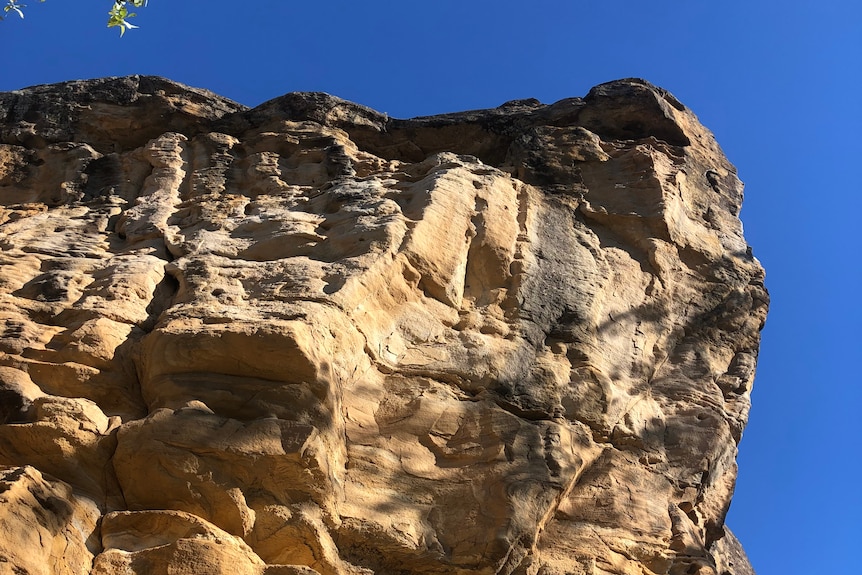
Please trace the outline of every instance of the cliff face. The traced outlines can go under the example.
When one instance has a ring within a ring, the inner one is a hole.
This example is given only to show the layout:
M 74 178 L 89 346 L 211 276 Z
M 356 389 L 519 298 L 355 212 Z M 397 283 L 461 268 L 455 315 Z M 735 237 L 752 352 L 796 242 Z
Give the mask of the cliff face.
M 752 572 L 737 541 L 723 526 L 736 475 L 735 450 L 747 418 L 751 384 L 768 300 L 761 267 L 744 241 L 738 213 L 743 187 L 710 133 L 672 95 L 637 79 L 613 82 L 548 106 L 529 99 L 479 111 L 399 121 L 324 94 L 289 94 L 250 110 L 212 94 L 150 76 L 48 85 L 0 95 L 0 561 L 9 572 L 33 574 L 318 574 L 745 575 Z

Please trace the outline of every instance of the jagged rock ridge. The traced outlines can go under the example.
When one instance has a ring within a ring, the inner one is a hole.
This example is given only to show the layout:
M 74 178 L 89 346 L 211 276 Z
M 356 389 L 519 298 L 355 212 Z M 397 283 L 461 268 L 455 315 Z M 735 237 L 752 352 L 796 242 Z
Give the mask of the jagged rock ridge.
M 136 76 L 41 86 L 0 95 L 0 562 L 17 574 L 481 574 L 560 575 L 655 574 L 746 575 L 753 571 L 724 523 L 736 475 L 735 451 L 747 418 L 759 340 L 768 304 L 762 269 L 744 240 L 738 218 L 743 187 L 712 136 L 674 96 L 639 79 L 600 84 L 586 96 L 550 104 L 524 99 L 491 109 L 400 121 L 325 94 L 289 94 L 252 109 L 160 78 Z

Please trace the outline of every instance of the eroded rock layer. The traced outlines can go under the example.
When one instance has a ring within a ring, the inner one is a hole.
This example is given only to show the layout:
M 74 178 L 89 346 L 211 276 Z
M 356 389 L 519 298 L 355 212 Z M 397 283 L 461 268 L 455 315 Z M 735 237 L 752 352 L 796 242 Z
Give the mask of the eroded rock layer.
M 210 93 L 156 78 L 138 76 L 42 86 L 0 95 L 0 565 L 4 572 L 36 574 L 298 574 L 743 575 L 751 572 L 737 541 L 723 526 L 736 477 L 735 450 L 746 422 L 759 339 L 767 308 L 762 269 L 743 238 L 738 218 L 743 187 L 710 133 L 669 93 L 636 79 L 596 86 L 587 96 L 546 105 L 528 99 L 494 109 L 400 121 L 324 94 L 288 94 L 250 110 Z

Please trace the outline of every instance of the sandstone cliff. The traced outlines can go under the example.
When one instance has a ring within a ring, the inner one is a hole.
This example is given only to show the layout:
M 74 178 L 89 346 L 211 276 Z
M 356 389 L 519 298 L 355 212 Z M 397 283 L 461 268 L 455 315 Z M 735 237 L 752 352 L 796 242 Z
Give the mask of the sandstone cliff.
M 300 574 L 745 575 L 752 572 L 737 541 L 723 526 L 736 476 L 735 451 L 748 415 L 750 390 L 768 301 L 761 267 L 748 248 L 738 219 L 743 187 L 710 133 L 670 94 L 638 79 L 613 82 L 548 106 L 528 99 L 478 111 L 400 121 L 325 94 L 289 94 L 252 109 L 163 79 L 138 76 L 40 86 L 0 96 L 0 572 L 23 574 Z

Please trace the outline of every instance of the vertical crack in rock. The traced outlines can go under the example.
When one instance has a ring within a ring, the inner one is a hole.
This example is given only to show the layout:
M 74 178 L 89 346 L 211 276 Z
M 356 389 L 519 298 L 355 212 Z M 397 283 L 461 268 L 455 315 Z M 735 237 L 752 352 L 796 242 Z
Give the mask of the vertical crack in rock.
M 401 121 L 325 94 L 288 94 L 252 109 L 160 78 L 137 76 L 40 86 L 0 95 L 0 367 L 0 558 L 19 571 L 101 575 L 151 572 L 352 575 L 390 574 L 621 575 L 750 575 L 742 548 L 724 524 L 736 476 L 736 448 L 747 420 L 759 342 L 768 304 L 762 269 L 741 234 L 742 184 L 710 133 L 671 94 L 639 79 L 620 80 L 550 105 L 523 99 L 494 108 Z

